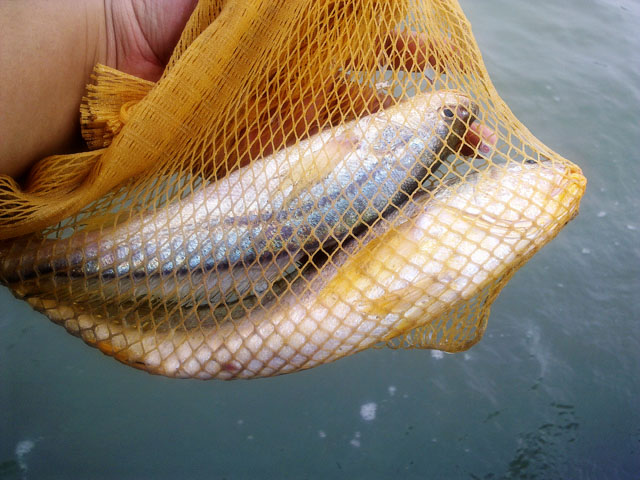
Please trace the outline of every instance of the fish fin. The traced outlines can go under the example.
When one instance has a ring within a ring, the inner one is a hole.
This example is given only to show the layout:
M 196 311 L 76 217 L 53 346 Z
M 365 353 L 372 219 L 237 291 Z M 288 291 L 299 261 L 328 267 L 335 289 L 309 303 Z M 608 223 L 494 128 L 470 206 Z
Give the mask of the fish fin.
M 387 292 L 382 296 L 367 303 L 365 312 L 377 315 L 401 314 L 409 309 L 425 297 L 425 288 L 434 282 L 434 278 L 428 278 L 409 285 L 403 288 L 398 289 L 391 292 Z

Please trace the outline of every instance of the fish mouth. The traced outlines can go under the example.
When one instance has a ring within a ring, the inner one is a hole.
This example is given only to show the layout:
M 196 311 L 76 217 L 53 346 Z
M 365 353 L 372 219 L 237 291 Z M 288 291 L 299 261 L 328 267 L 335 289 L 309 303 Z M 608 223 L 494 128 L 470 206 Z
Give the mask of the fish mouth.
M 565 171 L 562 174 L 563 178 L 559 185 L 553 190 L 551 194 L 554 198 L 568 191 L 573 193 L 576 188 L 582 190 L 585 188 L 587 181 L 580 168 L 573 164 L 569 164 L 563 167 Z
M 537 164 L 542 166 L 552 178 L 548 180 L 554 184 L 548 193 L 548 195 L 553 201 L 556 206 L 557 221 L 565 224 L 574 218 L 578 213 L 579 204 L 585 190 L 587 181 L 579 167 L 571 162 L 561 159 L 556 161 L 555 165 L 551 159 L 543 155 L 542 161 L 530 160 L 525 161 L 525 165 L 529 164 L 532 165 Z
M 537 160 L 532 158 L 524 161 L 523 164 L 525 167 L 530 166 L 535 167 L 541 165 L 553 175 L 561 177 L 556 183 L 555 187 L 549 192 L 550 196 L 555 199 L 561 195 L 574 194 L 578 193 L 578 201 L 581 197 L 586 187 L 587 180 L 582 171 L 578 166 L 568 161 L 563 159 L 552 161 L 552 159 L 544 155 L 541 155 L 541 160 Z
M 566 223 L 574 219 L 579 214 L 579 205 L 586 188 L 587 180 L 579 167 L 570 163 L 565 166 L 565 170 L 561 184 L 552 191 L 552 195 L 555 201 L 564 206 L 566 210 L 565 214 L 557 220 L 562 221 L 562 217 L 569 217 L 563 222 Z

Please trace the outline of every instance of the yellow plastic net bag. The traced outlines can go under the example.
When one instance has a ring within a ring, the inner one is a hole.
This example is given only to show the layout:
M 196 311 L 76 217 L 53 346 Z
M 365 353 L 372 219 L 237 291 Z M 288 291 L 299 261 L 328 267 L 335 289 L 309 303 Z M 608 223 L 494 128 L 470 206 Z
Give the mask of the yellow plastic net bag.
M 313 367 L 374 346 L 432 348 L 454 353 L 468 348 L 482 338 L 492 302 L 513 273 L 575 216 L 587 182 L 577 167 L 544 146 L 521 125 L 494 91 L 467 21 L 455 0 L 323 0 L 200 0 L 161 79 L 153 84 L 98 64 L 81 109 L 83 134 L 91 150 L 82 154 L 47 157 L 36 165 L 23 186 L 5 176 L 0 182 L 0 279 L 19 297 L 91 345 L 129 365 L 166 376 L 227 379 L 267 376 Z M 495 132 L 488 146 L 480 140 L 482 130 Z

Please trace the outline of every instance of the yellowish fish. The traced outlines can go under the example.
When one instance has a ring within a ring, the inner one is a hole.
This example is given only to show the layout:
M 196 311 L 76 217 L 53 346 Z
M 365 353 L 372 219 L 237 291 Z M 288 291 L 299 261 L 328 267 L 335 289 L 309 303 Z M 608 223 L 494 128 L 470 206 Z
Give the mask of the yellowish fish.
M 130 327 L 113 318 L 100 318 L 54 302 L 31 297 L 32 305 L 106 353 L 129 365 L 154 373 L 172 377 L 210 379 L 254 378 L 294 372 L 336 360 L 425 325 L 476 294 L 491 281 L 520 265 L 557 234 L 564 225 L 576 215 L 586 182 L 579 169 L 544 161 L 539 163 L 510 163 L 466 176 L 463 182 L 443 184 L 432 193 L 419 194 L 400 216 L 379 221 L 360 243 L 357 238 L 305 281 L 299 283 L 270 306 L 254 310 L 243 318 L 218 325 L 205 319 L 210 311 L 194 310 L 196 328 L 174 328 L 163 331 L 142 325 Z

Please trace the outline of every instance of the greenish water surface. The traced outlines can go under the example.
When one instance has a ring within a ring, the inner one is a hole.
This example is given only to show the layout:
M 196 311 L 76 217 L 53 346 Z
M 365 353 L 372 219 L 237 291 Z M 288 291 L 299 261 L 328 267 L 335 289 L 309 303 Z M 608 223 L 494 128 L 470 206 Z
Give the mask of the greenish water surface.
M 494 83 L 516 116 L 544 143 L 581 166 L 590 183 L 579 216 L 514 277 L 495 304 L 484 340 L 464 354 L 442 355 L 425 351 L 371 350 L 311 371 L 264 380 L 227 382 L 178 381 L 146 375 L 103 356 L 12 297 L 5 288 L 0 295 L 0 479 L 280 478 L 411 479 L 640 479 L 640 105 L 640 3 L 636 0 L 463 0 L 461 4 L 470 19 Z

